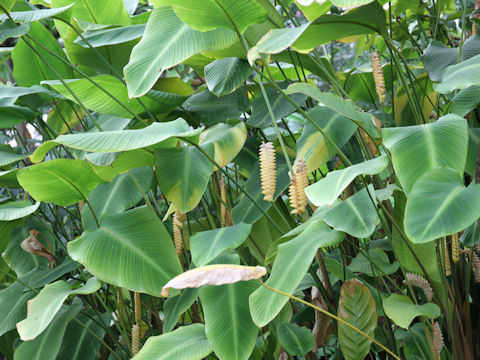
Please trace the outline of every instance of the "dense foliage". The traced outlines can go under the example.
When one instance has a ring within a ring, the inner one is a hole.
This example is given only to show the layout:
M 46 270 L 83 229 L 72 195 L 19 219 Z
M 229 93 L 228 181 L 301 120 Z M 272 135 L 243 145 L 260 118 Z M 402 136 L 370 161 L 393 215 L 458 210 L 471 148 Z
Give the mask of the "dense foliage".
M 365 0 L 89 0 L 1 0 L 0 5 L 0 131 L 0 352 L 5 359 L 226 359 L 478 359 L 480 355 L 480 232 L 480 168 L 479 163 L 480 41 L 473 1 L 396 0 L 392 2 Z

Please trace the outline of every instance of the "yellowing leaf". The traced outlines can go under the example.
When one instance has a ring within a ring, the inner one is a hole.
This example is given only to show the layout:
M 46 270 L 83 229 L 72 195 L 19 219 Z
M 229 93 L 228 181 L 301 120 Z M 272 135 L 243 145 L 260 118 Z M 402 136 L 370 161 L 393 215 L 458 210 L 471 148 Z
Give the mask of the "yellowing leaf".
M 162 289 L 161 296 L 166 297 L 169 295 L 169 289 L 172 288 L 178 289 L 191 288 L 197 288 L 206 285 L 219 285 L 235 283 L 241 281 L 246 281 L 256 279 L 258 279 L 266 274 L 266 270 L 265 267 L 259 266 L 246 266 L 236 265 L 223 264 L 219 265 L 212 265 L 200 267 L 186 272 L 177 276 L 169 281 Z

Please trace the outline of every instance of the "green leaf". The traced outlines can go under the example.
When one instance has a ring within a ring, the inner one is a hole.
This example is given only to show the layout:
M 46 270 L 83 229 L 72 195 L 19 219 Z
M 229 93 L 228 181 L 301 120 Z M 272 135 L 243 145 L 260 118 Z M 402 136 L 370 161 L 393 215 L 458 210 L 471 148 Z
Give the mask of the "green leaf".
M 95 173 L 87 163 L 81 160 L 61 159 L 56 159 L 23 168 L 17 172 L 17 177 L 20 184 L 32 197 L 38 201 L 47 202 L 53 202 L 59 205 L 64 206 L 72 205 L 81 200 L 86 200 L 89 194 L 101 181 L 101 180 Z
M 375 206 L 372 202 L 371 196 L 375 202 L 375 196 L 373 186 L 368 190 L 371 195 L 368 193 L 366 188 L 364 188 L 347 199 L 329 210 L 325 213 L 321 215 L 322 219 L 330 226 L 337 230 L 345 232 L 357 238 L 364 238 L 368 237 L 374 232 L 378 218 Z
M 42 160 L 50 149 L 60 144 L 75 149 L 92 152 L 101 152 L 105 153 L 114 152 L 126 151 L 144 148 L 161 142 L 173 137 L 190 137 L 198 135 L 203 129 L 191 130 L 186 121 L 180 118 L 171 122 L 155 123 L 142 129 L 130 130 L 119 130 L 62 135 L 53 140 L 44 142 L 30 157 L 33 162 L 38 162 Z
M 328 140 L 309 122 L 305 121 L 305 126 L 301 136 L 297 142 L 297 159 L 303 159 L 306 163 L 308 172 L 310 173 L 323 165 L 335 155 L 336 151 Z M 312 119 L 337 146 L 341 148 L 351 137 L 357 128 L 357 126 L 345 117 L 326 107 L 316 106 L 307 113 Z
M 22 343 L 15 351 L 14 356 L 14 360 L 55 360 L 59 351 L 66 328 L 69 322 L 78 314 L 82 307 L 82 302 L 77 297 L 71 306 L 64 305 L 56 315 L 53 320 L 44 332 L 34 340 Z
M 237 225 L 206 231 L 199 232 L 190 238 L 190 248 L 192 256 L 192 260 L 197 267 L 209 264 L 212 260 L 225 250 L 234 249 L 241 245 L 247 238 L 250 233 L 252 228 L 251 224 L 240 223 Z
M 278 246 L 278 254 L 277 254 L 271 274 L 266 283 L 269 286 L 287 293 L 292 294 L 298 286 L 304 277 L 319 247 L 337 245 L 343 238 L 343 233 L 337 231 L 333 231 L 319 219 L 312 219 L 304 231 L 293 239 Z M 249 301 L 251 314 L 254 321 L 257 326 L 262 327 L 274 319 L 290 298 L 274 292 L 262 286 L 251 295 Z
M 58 8 L 44 9 L 40 9 L 29 11 L 18 11 L 10 12 L 10 16 L 13 21 L 18 22 L 25 23 L 37 21 L 52 17 L 62 13 L 71 8 L 75 4 L 71 4 L 66 6 Z M 0 14 L 0 22 L 4 22 L 10 18 L 5 14 Z
M 10 38 L 14 38 L 22 36 L 29 32 L 30 28 L 29 24 L 20 25 L 18 26 L 13 22 L 9 19 L 6 19 L 0 26 L 0 43 L 3 43 L 6 39 Z
M 311 330 L 297 325 L 292 323 L 280 323 L 277 328 L 277 332 L 280 343 L 284 348 L 290 355 L 302 356 L 313 349 L 315 345 L 315 340 Z
M 309 186 L 305 190 L 306 194 L 310 201 L 317 206 L 331 205 L 348 185 L 354 180 L 356 176 L 363 175 L 372 175 L 377 174 L 384 170 L 387 166 L 389 161 L 387 156 L 385 155 L 357 164 L 353 165 L 341 170 L 329 172 L 326 177 Z
M 195 0 L 155 0 L 151 2 L 157 6 L 170 5 L 180 19 L 196 30 L 203 32 L 220 28 L 228 28 L 232 30 L 238 31 L 242 34 L 246 29 L 250 25 L 264 22 L 267 18 L 268 11 L 262 6 L 260 2 L 253 0 L 245 0 L 238 2 L 235 0 L 203 0 L 201 3 Z
M 399 266 L 397 261 L 390 263 L 388 256 L 381 248 L 375 248 L 371 249 L 368 249 L 367 256 L 364 255 L 364 253 L 360 253 L 353 259 L 351 263 L 348 267 L 349 270 L 356 273 L 362 273 L 373 277 L 385 275 L 390 275 L 394 273 L 398 270 Z
M 182 291 L 181 295 L 176 296 L 167 298 L 164 305 L 165 320 L 163 324 L 163 332 L 166 333 L 170 332 L 175 326 L 181 314 L 188 310 L 197 298 L 199 290 L 198 288 L 187 288 Z
M 130 98 L 142 96 L 149 91 L 165 70 L 178 64 L 196 54 L 208 50 L 218 50 L 229 47 L 235 42 L 236 36 L 234 32 L 225 28 L 204 32 L 195 31 L 177 17 L 171 7 L 161 7 L 153 10 L 146 27 L 144 37 L 133 49 L 129 62 L 124 71 L 128 89 L 128 94 Z
M 247 137 L 247 130 L 244 122 L 239 122 L 235 125 L 231 126 L 224 123 L 220 123 L 209 128 L 200 134 L 199 143 L 202 147 L 211 146 L 208 144 L 212 144 L 214 149 L 214 157 L 215 161 L 220 167 L 224 167 L 230 163 L 241 150 Z
M 0 205 L 0 221 L 10 221 L 28 216 L 36 211 L 40 205 L 40 203 L 31 204 L 31 202 L 27 200 L 23 200 L 25 201 L 20 201 L 8 202 Z
M 298 93 L 299 92 L 309 96 L 318 101 L 326 107 L 350 119 L 359 126 L 365 129 L 368 133 L 377 138 L 380 137 L 379 131 L 375 124 L 373 115 L 361 111 L 357 109 L 353 102 L 349 100 L 345 100 L 338 96 L 330 93 L 323 92 L 317 87 L 313 85 L 304 83 L 296 83 L 289 86 L 284 92 L 288 94 Z
M 476 108 L 480 102 L 480 86 L 472 86 L 467 88 L 460 91 L 453 99 L 453 105 L 451 109 L 451 112 L 458 115 L 463 117 Z
M 172 109 L 164 103 L 156 101 L 155 94 L 144 96 L 140 98 L 144 105 L 143 107 L 138 100 L 129 101 L 126 85 L 122 83 L 119 79 L 109 75 L 99 75 L 90 77 L 96 84 L 87 79 L 70 79 L 65 81 L 68 86 L 75 94 L 76 99 L 72 94 L 59 80 L 43 81 L 42 85 L 48 85 L 61 94 L 70 100 L 77 103 L 77 98 L 82 102 L 85 107 L 100 113 L 115 115 L 120 117 L 131 118 L 136 114 L 141 114 L 145 113 L 145 106 L 152 112 L 168 112 Z M 99 85 L 108 91 L 116 100 L 99 88 Z
M 153 181 L 153 173 L 151 167 L 144 167 L 133 169 L 130 173 L 118 175 L 111 183 L 98 185 L 91 193 L 89 197 L 89 202 L 95 214 L 101 222 L 101 218 L 105 215 L 110 215 L 122 212 L 134 206 L 143 198 L 143 194 L 147 193 Z M 89 206 L 84 206 L 81 212 L 83 225 L 85 230 L 96 230 L 96 224 Z M 137 182 L 141 189 L 137 188 Z
M 436 91 L 442 94 L 446 94 L 458 89 L 464 89 L 473 85 L 480 85 L 480 64 L 480 54 L 458 64 L 448 66 L 444 69 L 440 83 L 433 85 Z
M 200 288 L 200 299 L 202 302 L 205 319 L 205 333 L 215 353 L 220 359 L 247 360 L 252 352 L 257 338 L 258 329 L 251 318 L 248 303 L 248 299 L 250 295 L 260 285 L 255 281 L 237 283 L 218 286 L 207 286 Z
M 155 296 L 159 295 L 163 286 L 170 279 L 182 272 L 171 238 L 161 221 L 147 208 L 141 207 L 118 214 L 105 216 L 99 229 L 94 231 L 85 231 L 78 239 L 68 243 L 68 251 L 71 257 L 85 266 L 87 270 L 102 281 L 134 291 L 146 293 Z
M 242 113 L 248 111 L 250 105 L 246 93 L 243 89 L 238 89 L 230 94 L 221 97 L 217 97 L 207 90 L 202 91 L 191 96 L 184 104 L 184 109 L 188 112 L 196 115 L 201 118 L 202 122 L 209 124 L 213 124 L 230 119 L 236 119 L 240 117 Z
M 33 340 L 45 330 L 52 321 L 66 299 L 69 295 L 80 294 L 84 295 L 94 293 L 100 288 L 101 284 L 96 278 L 90 278 L 83 287 L 73 289 L 67 282 L 60 280 L 45 286 L 40 293 L 28 302 L 28 307 L 27 318 L 17 324 L 17 329 L 20 336 L 21 340 L 26 341 Z
M 377 316 L 375 302 L 370 292 L 366 286 L 357 279 L 352 279 L 344 282 L 342 286 L 339 302 L 338 314 L 340 318 L 354 326 L 368 335 L 374 338 L 377 321 Z M 371 340 L 365 337 L 342 323 L 338 322 L 338 336 L 340 344 L 340 348 L 346 360 L 363 360 L 370 350 Z
M 95 312 L 91 310 L 84 313 L 77 314 L 77 318 L 80 323 L 73 321 L 68 324 L 62 344 L 61 348 L 58 355 L 58 359 L 83 360 L 95 360 L 101 345 L 97 338 L 103 339 L 104 338 L 106 331 L 100 324 L 107 324 L 110 318 L 108 313 L 104 313 L 99 316 L 96 316 Z
M 82 34 L 83 38 L 78 37 L 74 42 L 85 48 L 89 48 L 88 44 L 94 47 L 106 46 L 111 45 L 119 44 L 133 40 L 137 39 L 143 36 L 145 30 L 146 24 L 139 24 L 135 25 L 121 27 L 110 29 L 104 29 L 85 32 L 87 33 Z
M 457 172 L 448 168 L 439 168 L 424 174 L 414 185 L 408 197 L 405 212 L 405 228 L 406 234 L 413 243 L 423 243 L 458 232 L 464 229 L 480 217 L 480 185 L 473 184 L 466 188 Z
M 436 81 L 441 80 L 443 70 L 448 66 L 457 63 L 458 57 L 458 49 L 454 48 L 449 48 L 444 44 L 439 41 L 433 40 L 428 46 L 425 50 L 421 60 L 423 60 L 425 69 L 428 73 L 431 80 Z
M 33 40 L 28 40 L 31 45 L 35 50 L 35 52 L 28 46 L 24 39 L 20 39 L 12 52 L 12 60 L 14 65 L 13 76 L 16 82 L 20 86 L 30 86 L 35 85 L 44 80 L 57 79 L 57 74 L 65 79 L 74 78 L 72 69 L 56 57 L 62 58 L 65 62 L 68 62 L 66 55 L 60 46 L 57 40 L 49 31 L 49 30 L 40 23 L 32 23 L 29 36 L 41 43 L 58 57 L 54 56 L 49 53 Z M 43 57 L 44 61 L 36 54 L 38 53 Z
M 27 107 L 23 107 L 14 105 L 9 106 L 0 106 L 0 129 L 6 129 L 14 127 L 24 121 L 32 122 L 38 114 L 31 110 Z
M 403 328 L 408 329 L 408 328 L 415 317 L 420 316 L 425 316 L 431 319 L 434 319 L 440 316 L 441 312 L 439 306 L 433 303 L 429 303 L 421 305 L 415 305 L 409 297 L 405 295 L 393 294 L 383 300 L 383 307 L 387 316 L 397 325 Z
M 468 128 L 466 120 L 454 114 L 448 114 L 435 122 L 423 125 L 383 129 L 384 143 L 391 153 L 393 165 L 398 179 L 407 195 L 416 181 L 424 174 L 430 170 L 442 166 L 446 166 L 456 170 L 459 175 L 463 174 L 467 157 L 468 135 Z
M 24 285 L 17 282 L 15 282 L 0 292 L 0 302 L 2 305 L 0 308 L 0 336 L 15 328 L 16 323 L 26 317 L 27 311 L 27 301 L 34 297 L 35 295 L 34 291 L 29 291 Z
M 191 147 L 169 148 L 160 148 L 155 151 L 155 171 L 159 186 L 162 191 L 168 200 L 172 202 L 173 207 L 182 213 L 186 213 L 196 207 L 200 200 L 207 186 L 210 177 L 214 170 L 214 166 L 203 153 L 192 145 Z M 203 149 L 213 158 L 213 146 L 209 146 Z
M 208 88 L 214 95 L 221 96 L 232 93 L 234 91 L 246 80 L 252 71 L 252 69 L 246 61 L 235 57 L 228 57 L 222 59 L 216 60 L 209 64 L 205 68 L 205 77 Z
M 194 324 L 187 326 L 183 326 L 172 332 L 158 336 L 152 336 L 148 338 L 145 344 L 137 355 L 134 356 L 132 360 L 167 360 L 175 358 L 185 360 L 201 360 L 212 352 L 212 348 L 205 334 L 205 328 L 203 324 Z

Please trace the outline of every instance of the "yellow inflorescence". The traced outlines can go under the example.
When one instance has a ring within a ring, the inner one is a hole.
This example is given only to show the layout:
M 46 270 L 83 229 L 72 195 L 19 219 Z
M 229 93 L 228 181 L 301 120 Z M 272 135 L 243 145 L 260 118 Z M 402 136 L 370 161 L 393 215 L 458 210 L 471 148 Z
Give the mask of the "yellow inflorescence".
M 452 241 L 451 240 L 452 256 L 452 260 L 454 264 L 457 264 L 459 261 L 459 242 L 458 233 L 454 233 L 451 237 Z
M 223 176 L 221 176 L 219 180 L 220 193 L 221 201 L 220 207 L 221 217 L 221 227 L 226 226 L 227 218 L 227 209 L 225 205 L 227 202 L 226 189 L 225 182 Z
M 261 144 L 259 153 L 260 163 L 261 180 L 262 188 L 262 194 L 264 194 L 264 201 L 273 202 L 273 198 L 275 193 L 276 185 L 276 167 L 275 150 L 273 144 L 270 142 Z
M 182 214 L 177 210 L 174 212 L 173 219 L 172 227 L 174 238 L 174 243 L 177 255 L 180 257 L 183 251 L 183 245 L 182 232 L 184 219 L 184 215 Z
M 293 209 L 291 212 L 293 214 L 302 215 L 305 210 L 308 201 L 307 197 L 305 193 L 305 189 L 308 185 L 308 174 L 305 162 L 300 158 L 297 163 L 296 170 L 292 177 L 291 183 L 289 188 L 290 204 Z
M 140 327 L 138 324 L 134 324 L 133 326 L 132 324 L 132 353 L 133 355 L 137 354 L 140 350 Z
M 384 76 L 379 56 L 378 52 L 375 50 L 374 52 L 370 54 L 371 63 L 373 72 L 374 79 L 375 83 L 376 91 L 379 97 L 380 103 L 384 102 L 386 97 L 385 86 Z

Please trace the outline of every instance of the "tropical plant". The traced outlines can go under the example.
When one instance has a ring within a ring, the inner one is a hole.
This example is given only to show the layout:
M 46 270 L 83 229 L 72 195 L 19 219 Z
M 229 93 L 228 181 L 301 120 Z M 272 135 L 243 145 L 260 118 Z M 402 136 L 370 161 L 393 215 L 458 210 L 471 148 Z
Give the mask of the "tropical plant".
M 6 359 L 229 359 L 472 359 L 480 358 L 480 234 L 480 165 L 479 154 L 480 49 L 478 1 L 336 0 L 75 0 L 1 0 L 0 5 L 0 77 L 0 237 L 0 353 Z

